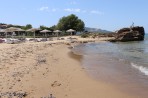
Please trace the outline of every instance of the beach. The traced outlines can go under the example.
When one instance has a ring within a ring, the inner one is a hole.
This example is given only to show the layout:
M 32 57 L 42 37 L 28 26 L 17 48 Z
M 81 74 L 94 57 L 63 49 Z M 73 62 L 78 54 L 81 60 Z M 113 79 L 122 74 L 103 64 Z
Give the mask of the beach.
M 0 60 L 0 93 L 2 98 L 6 98 L 9 96 L 14 95 L 16 95 L 11 98 L 39 98 L 44 97 L 49 98 L 47 97 L 52 96 L 54 98 L 136 98 L 136 96 L 128 94 L 117 89 L 117 87 L 111 84 L 93 79 L 85 70 L 85 68 L 81 66 L 81 56 L 74 55 L 69 48 L 71 46 L 64 43 L 58 42 L 51 43 L 49 42 L 32 42 L 32 43 L 10 44 L 1 44 L 0 47 L 0 55 L 1 53 Z M 23 96 L 24 97 L 19 97 L 19 96 Z
M 47 0 L 1 0 L 0 19 L 1 19 L 0 26 L 0 98 L 148 98 L 148 23 L 146 19 L 148 15 L 147 0 L 140 1 L 140 0 L 131 1 L 103 0 L 53 0 L 55 1 Z

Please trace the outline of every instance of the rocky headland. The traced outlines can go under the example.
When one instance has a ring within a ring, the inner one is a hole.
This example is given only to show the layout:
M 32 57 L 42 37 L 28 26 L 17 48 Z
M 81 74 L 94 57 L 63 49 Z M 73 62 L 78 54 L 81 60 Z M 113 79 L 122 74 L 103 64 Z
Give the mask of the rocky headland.
M 135 41 L 143 41 L 144 39 L 145 32 L 144 27 L 138 26 L 132 26 L 128 28 L 123 28 L 117 31 L 116 32 L 115 36 L 114 37 L 116 38 L 110 41 L 114 42 L 120 42 Z

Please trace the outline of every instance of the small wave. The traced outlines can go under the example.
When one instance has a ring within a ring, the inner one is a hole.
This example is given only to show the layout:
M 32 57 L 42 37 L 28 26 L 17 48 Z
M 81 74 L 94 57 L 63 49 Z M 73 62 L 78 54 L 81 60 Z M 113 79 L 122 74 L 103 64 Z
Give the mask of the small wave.
M 148 68 L 146 67 L 136 65 L 138 64 L 131 63 L 132 67 L 136 68 L 137 69 L 145 75 L 147 75 L 148 77 Z

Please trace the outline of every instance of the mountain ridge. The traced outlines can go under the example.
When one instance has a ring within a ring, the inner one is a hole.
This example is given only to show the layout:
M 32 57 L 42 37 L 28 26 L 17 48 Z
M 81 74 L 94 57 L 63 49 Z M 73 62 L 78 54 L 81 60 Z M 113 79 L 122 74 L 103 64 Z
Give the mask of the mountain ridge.
M 97 28 L 85 27 L 85 31 L 89 32 L 102 33 L 111 33 L 112 31 L 105 30 Z

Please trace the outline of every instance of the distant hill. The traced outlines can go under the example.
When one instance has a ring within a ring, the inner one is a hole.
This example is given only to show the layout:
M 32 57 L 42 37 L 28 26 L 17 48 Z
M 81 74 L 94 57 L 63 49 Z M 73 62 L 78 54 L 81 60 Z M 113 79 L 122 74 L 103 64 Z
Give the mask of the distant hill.
M 96 32 L 101 33 L 111 33 L 111 31 L 105 30 L 100 29 L 96 28 L 85 27 L 85 31 L 92 32 L 94 32 L 98 33 Z

